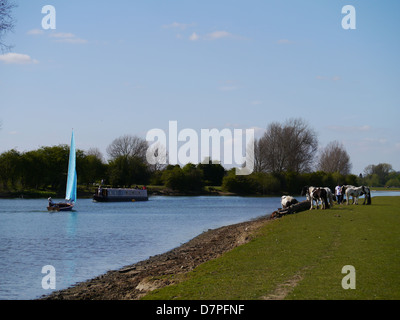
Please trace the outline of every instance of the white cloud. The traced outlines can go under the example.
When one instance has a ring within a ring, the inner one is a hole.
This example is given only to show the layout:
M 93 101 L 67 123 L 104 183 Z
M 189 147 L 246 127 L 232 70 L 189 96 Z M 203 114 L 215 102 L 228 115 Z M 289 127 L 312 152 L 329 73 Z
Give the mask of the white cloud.
M 365 138 L 363 141 L 368 144 L 375 144 L 382 145 L 387 143 L 389 141 L 385 138 Z
M 67 33 L 59 32 L 57 33 L 52 33 L 48 36 L 51 38 L 54 38 L 56 42 L 68 43 L 77 44 L 84 44 L 88 42 L 87 40 L 79 38 L 74 34 L 72 33 Z M 32 35 L 35 36 L 44 34 L 44 31 L 40 29 L 32 29 L 27 32 L 28 35 Z
M 191 27 L 195 25 L 194 23 L 189 24 L 174 22 L 173 23 L 166 25 L 161 26 L 164 28 L 180 28 L 178 29 L 184 30 L 189 27 Z
M 234 91 L 238 89 L 238 87 L 234 85 L 228 86 L 230 85 L 226 85 L 224 86 L 220 86 L 218 89 L 221 91 Z
M 234 91 L 240 89 L 240 87 L 237 81 L 233 80 L 228 80 L 220 82 L 221 84 L 218 88 L 219 91 L 223 91 L 227 92 L 230 91 Z
M 34 29 L 30 30 L 26 33 L 29 35 L 40 35 L 44 33 L 45 32 L 41 29 Z
M 316 79 L 320 80 L 333 81 L 337 81 L 341 80 L 341 77 L 336 75 L 337 76 L 330 77 L 317 75 L 316 78 Z
M 233 39 L 244 39 L 244 38 L 238 35 L 235 35 L 229 32 L 225 31 L 215 31 L 204 35 L 199 35 L 198 33 L 194 32 L 193 32 L 189 38 L 189 40 L 194 41 L 201 39 L 206 40 L 217 40 L 226 38 Z
M 333 126 L 328 126 L 328 130 L 329 129 L 333 131 L 340 132 L 346 133 L 345 132 L 349 133 L 350 132 L 367 132 L 372 130 L 372 127 L 368 125 L 358 126 L 337 126 L 331 125 Z
M 75 35 L 71 33 L 54 33 L 50 35 L 50 37 L 55 38 L 60 38 L 64 39 L 67 38 L 71 38 L 75 37 Z
M 234 37 L 233 34 L 230 33 L 226 31 L 215 31 L 211 33 L 210 33 L 205 36 L 206 39 L 214 40 L 224 38 L 232 38 Z
M 356 128 L 360 131 L 369 131 L 371 130 L 371 126 L 367 125 L 364 125 Z
M 50 35 L 51 38 L 55 38 L 58 39 L 54 41 L 58 42 L 75 44 L 84 44 L 88 41 L 77 37 L 72 33 L 54 33 Z
M 87 43 L 87 40 L 78 38 L 69 38 L 65 39 L 61 39 L 56 41 L 59 42 L 66 43 L 77 44 L 83 44 Z
M 288 44 L 293 44 L 294 42 L 287 39 L 281 39 L 276 42 L 281 45 Z
M 194 41 L 198 40 L 199 38 L 199 37 L 194 31 L 191 36 L 190 35 L 189 40 Z
M 8 53 L 6 54 L 0 55 L 0 61 L 1 61 L 7 64 L 36 64 L 39 62 L 36 60 L 31 58 L 29 55 L 16 53 Z

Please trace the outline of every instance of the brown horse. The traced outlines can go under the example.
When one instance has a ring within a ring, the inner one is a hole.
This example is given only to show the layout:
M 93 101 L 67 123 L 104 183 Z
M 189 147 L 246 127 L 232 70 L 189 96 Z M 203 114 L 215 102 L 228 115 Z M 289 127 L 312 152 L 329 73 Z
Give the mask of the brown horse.
M 325 188 L 323 188 L 317 187 L 319 188 L 315 188 L 312 192 L 312 198 L 317 199 L 319 199 L 321 202 L 321 209 L 327 209 L 330 207 L 328 201 L 328 194 Z M 318 210 L 318 200 L 317 203 L 316 207 Z

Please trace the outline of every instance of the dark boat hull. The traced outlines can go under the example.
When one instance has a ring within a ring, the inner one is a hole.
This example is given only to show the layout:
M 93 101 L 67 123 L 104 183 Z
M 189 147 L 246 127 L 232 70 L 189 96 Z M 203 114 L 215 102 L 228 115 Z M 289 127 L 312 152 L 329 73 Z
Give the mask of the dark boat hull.
M 56 203 L 52 205 L 47 207 L 48 211 L 58 211 L 56 212 L 65 211 L 72 211 L 74 204 L 66 203 Z

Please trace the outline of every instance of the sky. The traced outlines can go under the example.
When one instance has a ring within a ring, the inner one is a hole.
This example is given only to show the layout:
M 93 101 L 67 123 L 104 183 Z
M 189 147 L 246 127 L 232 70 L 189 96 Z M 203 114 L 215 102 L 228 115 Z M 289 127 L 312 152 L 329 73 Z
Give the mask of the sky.
M 399 131 L 400 99 L 399 81 L 400 1 L 352 0 L 167 0 L 66 1 L 56 0 L 14 1 L 19 5 L 13 12 L 16 22 L 14 31 L 7 34 L 3 41 L 14 46 L 10 52 L 0 53 L 0 153 L 14 148 L 21 152 L 54 145 L 69 144 L 73 128 L 78 149 L 98 148 L 106 158 L 106 148 L 114 139 L 126 134 L 136 135 L 145 138 L 150 129 L 159 128 L 168 133 L 169 121 L 177 121 L 178 130 L 191 128 L 200 134 L 201 129 L 253 129 L 259 138 L 271 122 L 283 122 L 291 118 L 302 118 L 317 134 L 320 148 L 335 140 L 341 142 L 350 156 L 353 174 L 360 174 L 369 164 L 390 163 L 395 170 L 400 170 L 400 135 Z M 44 5 L 52 5 L 56 10 L 56 29 L 43 29 L 42 20 L 46 15 L 41 12 Z M 355 7 L 356 29 L 344 29 L 342 8 L 347 4 Z

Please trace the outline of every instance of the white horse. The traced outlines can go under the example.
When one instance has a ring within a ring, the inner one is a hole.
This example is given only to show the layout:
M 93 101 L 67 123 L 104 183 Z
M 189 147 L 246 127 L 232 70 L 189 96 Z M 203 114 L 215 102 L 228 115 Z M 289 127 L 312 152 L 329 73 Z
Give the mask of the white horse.
M 292 205 L 298 203 L 298 202 L 294 197 L 290 196 L 282 196 L 281 199 L 281 204 L 283 209 L 289 208 Z
M 363 204 L 371 204 L 370 188 L 363 186 L 360 187 L 352 187 L 346 188 L 345 195 L 346 193 L 346 204 L 349 205 L 349 199 L 351 195 L 353 199 L 353 204 L 359 205 L 358 204 L 358 198 L 363 195 L 365 195 Z
M 331 208 L 333 205 L 333 194 L 330 188 L 328 187 L 324 187 L 324 189 L 325 189 L 327 193 L 327 197 L 329 205 Z
M 313 203 L 315 200 L 316 204 L 316 205 L 318 209 L 318 199 L 313 197 L 313 192 L 316 188 L 317 187 L 309 186 L 304 186 L 301 192 L 302 197 L 303 196 L 305 195 L 308 201 L 310 201 L 311 207 L 310 205 L 310 210 L 314 209 L 313 208 Z

